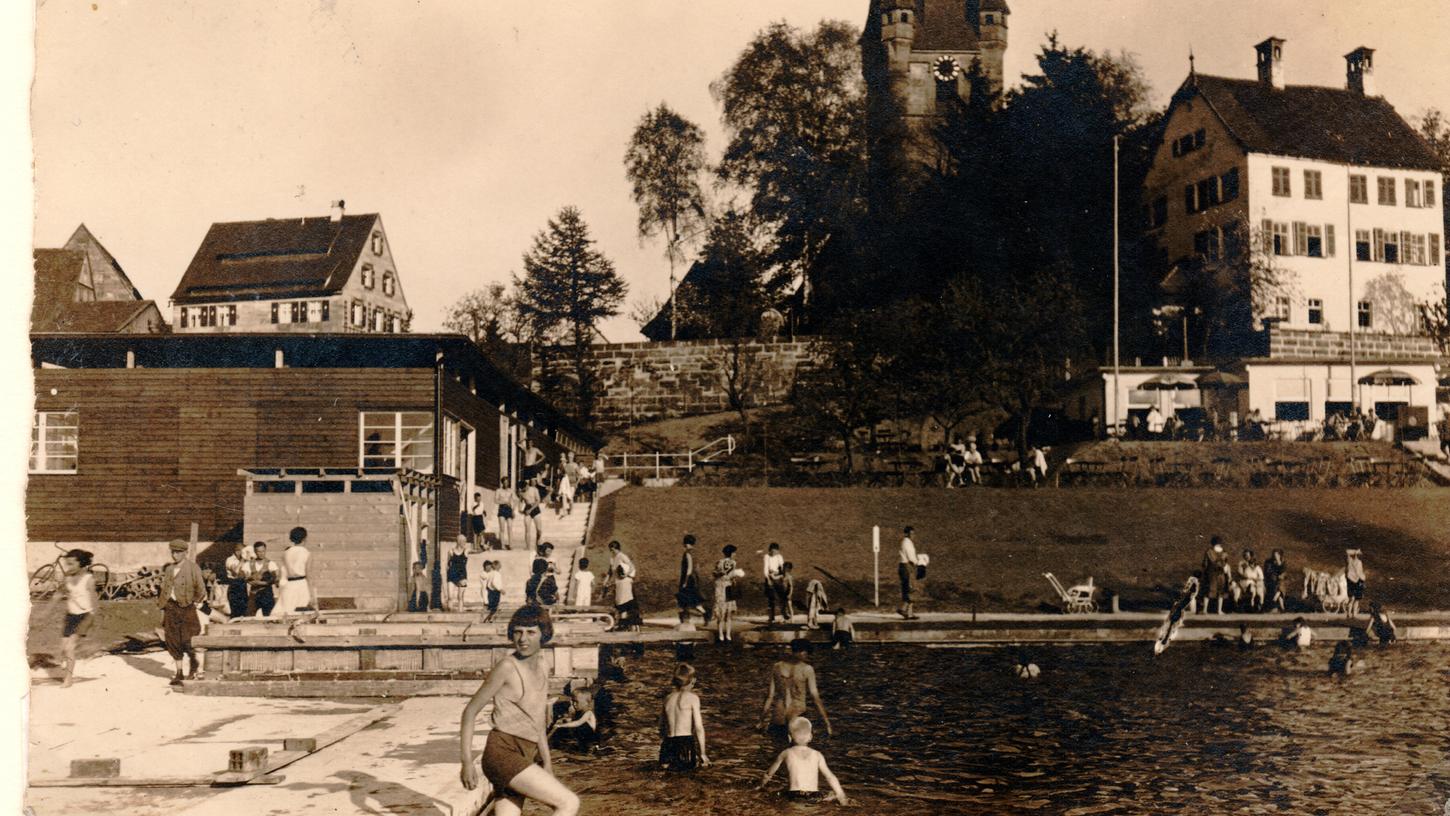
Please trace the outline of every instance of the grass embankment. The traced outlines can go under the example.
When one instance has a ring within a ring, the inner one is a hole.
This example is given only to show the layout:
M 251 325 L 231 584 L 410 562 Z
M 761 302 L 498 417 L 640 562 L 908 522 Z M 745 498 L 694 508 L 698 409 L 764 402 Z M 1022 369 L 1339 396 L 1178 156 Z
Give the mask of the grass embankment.
M 161 613 L 153 599 L 102 601 L 89 633 L 77 642 L 77 656 L 84 658 L 123 647 L 131 640 L 128 636 L 139 633 L 149 633 L 161 626 Z M 60 640 L 65 607 L 63 601 L 53 605 L 48 601 L 32 602 L 28 625 L 27 650 L 32 665 L 48 665 L 59 661 Z
M 1052 571 L 1067 585 L 1092 576 L 1097 585 L 1121 594 L 1124 609 L 1167 606 L 1170 591 L 1198 566 L 1210 534 L 1223 535 L 1235 563 L 1244 547 L 1252 547 L 1261 559 L 1281 547 L 1289 564 L 1288 587 L 1297 599 L 1304 567 L 1331 570 L 1343 567 L 1345 547 L 1363 548 L 1369 596 L 1401 610 L 1450 609 L 1450 494 L 1443 490 L 1181 489 L 974 490 L 818 488 L 629 488 L 603 498 L 593 541 L 621 540 L 640 568 L 635 590 L 648 610 L 671 608 L 682 534 L 692 531 L 699 539 L 697 563 L 705 580 L 723 545 L 733 542 L 748 573 L 743 608 L 762 610 L 759 552 L 771 541 L 780 542 L 802 588 L 821 566 L 847 583 L 853 593 L 827 580 L 832 599 L 860 609 L 872 590 L 871 525 L 882 526 L 881 597 L 885 609 L 896 605 L 896 551 L 902 525 L 913 524 L 918 548 L 932 557 L 924 608 L 935 610 L 1040 611 L 1057 600 L 1042 572 Z

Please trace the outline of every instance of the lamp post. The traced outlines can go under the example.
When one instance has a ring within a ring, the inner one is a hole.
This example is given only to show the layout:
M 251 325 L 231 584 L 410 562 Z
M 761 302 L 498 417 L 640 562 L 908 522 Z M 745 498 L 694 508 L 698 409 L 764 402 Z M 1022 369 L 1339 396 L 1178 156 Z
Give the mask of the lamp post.
M 1120 136 L 1114 134 L 1113 141 L 1113 400 L 1112 427 L 1115 432 L 1119 421 L 1120 401 L 1120 367 L 1119 322 L 1120 317 L 1119 294 L 1120 263 L 1119 254 L 1119 164 Z

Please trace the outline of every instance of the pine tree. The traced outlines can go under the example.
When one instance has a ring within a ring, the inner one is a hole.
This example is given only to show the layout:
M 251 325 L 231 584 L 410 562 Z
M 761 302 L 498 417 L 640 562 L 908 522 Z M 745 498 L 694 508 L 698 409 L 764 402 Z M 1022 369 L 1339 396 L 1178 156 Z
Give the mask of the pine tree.
M 612 262 L 597 250 L 578 209 L 567 205 L 535 237 L 533 247 L 523 257 L 524 277 L 515 281 L 519 313 L 530 325 L 533 335 L 544 344 L 557 343 L 562 344 L 572 360 L 573 379 L 573 415 L 586 425 L 592 419 L 594 396 L 594 378 L 587 365 L 587 353 L 598 322 L 618 314 L 628 287 L 618 275 Z

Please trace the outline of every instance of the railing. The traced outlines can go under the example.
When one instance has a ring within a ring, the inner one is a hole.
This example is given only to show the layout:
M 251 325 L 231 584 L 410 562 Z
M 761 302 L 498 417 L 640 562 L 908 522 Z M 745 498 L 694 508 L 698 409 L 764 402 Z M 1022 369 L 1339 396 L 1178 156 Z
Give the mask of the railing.
M 663 478 L 666 473 L 674 474 L 680 470 L 690 474 L 699 464 L 718 461 L 718 458 L 733 454 L 736 444 L 733 435 L 726 435 L 693 450 L 681 453 L 625 453 L 616 455 L 609 465 L 609 469 L 623 472 L 636 471 L 653 471 L 656 479 Z

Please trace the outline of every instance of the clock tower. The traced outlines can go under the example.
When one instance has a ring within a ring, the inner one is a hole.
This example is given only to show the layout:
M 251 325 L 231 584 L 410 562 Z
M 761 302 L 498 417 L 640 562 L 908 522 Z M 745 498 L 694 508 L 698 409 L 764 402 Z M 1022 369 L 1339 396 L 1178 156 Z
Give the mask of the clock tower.
M 874 127 L 878 133 L 896 127 L 900 137 L 891 140 L 908 164 L 936 166 L 943 160 L 932 133 L 933 126 L 949 108 L 969 100 L 974 84 L 995 93 L 1001 91 L 1009 9 L 1005 0 L 871 0 L 862 41 L 863 68 Z M 901 165 L 896 161 L 882 161 L 877 157 L 878 166 Z M 885 141 L 877 140 L 876 149 L 887 149 Z

